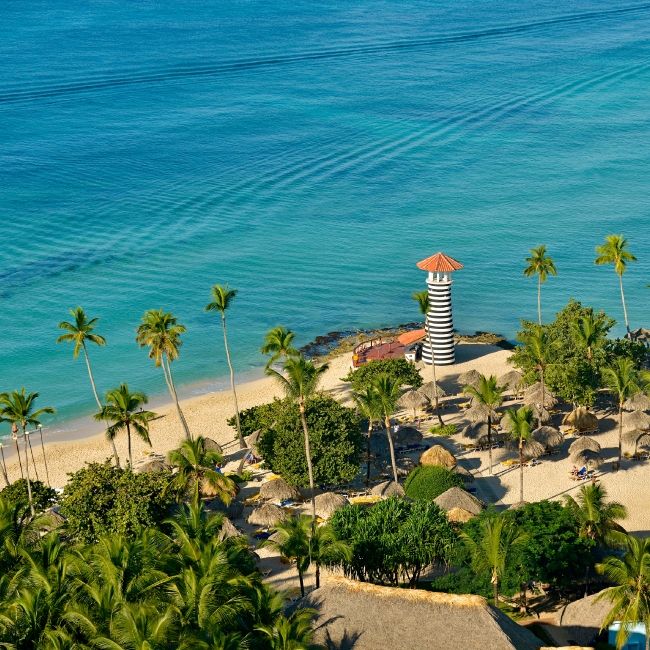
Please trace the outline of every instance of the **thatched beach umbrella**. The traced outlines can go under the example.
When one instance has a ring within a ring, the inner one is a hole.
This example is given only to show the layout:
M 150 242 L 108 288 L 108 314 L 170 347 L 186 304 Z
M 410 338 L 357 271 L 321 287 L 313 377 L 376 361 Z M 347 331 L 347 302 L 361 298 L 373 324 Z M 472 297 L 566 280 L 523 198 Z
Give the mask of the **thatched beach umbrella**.
M 633 341 L 646 343 L 650 343 L 650 330 L 642 327 L 637 329 L 630 332 L 628 338 Z
M 481 404 L 475 404 L 468 409 L 463 415 L 472 422 L 483 422 L 487 423 L 489 414 L 491 423 L 496 425 L 499 421 L 499 417 L 496 412 L 485 405 Z
M 454 523 L 465 523 L 475 516 L 475 515 L 468 511 L 461 508 L 453 508 L 446 513 L 448 521 Z
M 533 386 L 527 389 L 524 395 L 523 402 L 526 405 L 542 405 L 546 408 L 551 408 L 557 405 L 558 401 L 548 388 L 544 387 L 543 398 L 542 400 L 542 395 L 541 384 L 534 384 Z
M 634 411 L 625 415 L 623 421 L 626 427 L 645 430 L 650 429 L 650 416 L 642 411 Z
M 552 417 L 548 410 L 539 406 L 538 404 L 533 404 L 535 405 L 530 406 L 533 415 L 533 419 L 539 422 L 543 425 L 548 424 L 552 421 Z
M 227 507 L 220 499 L 217 498 L 206 505 L 206 509 L 211 512 L 222 512 L 231 520 L 239 519 L 243 515 L 244 505 L 241 501 L 233 498 Z
M 222 447 L 214 440 L 208 437 L 204 438 L 205 451 L 216 452 L 221 454 L 223 451 Z
M 522 441 L 522 453 L 524 457 L 531 458 L 537 458 L 546 452 L 546 446 L 533 438 Z M 507 440 L 505 446 L 508 451 L 519 453 L 519 439 L 517 438 Z
M 569 448 L 569 452 L 571 456 L 573 456 L 585 450 L 590 450 L 596 453 L 600 453 L 601 447 L 599 443 L 595 440 L 587 436 L 582 436 L 574 441 Z
M 389 480 L 379 484 L 372 488 L 371 493 L 373 495 L 380 496 L 386 498 L 391 496 L 404 497 L 405 493 L 404 488 L 399 484 Z
M 318 516 L 325 520 L 329 518 L 333 513 L 348 504 L 348 499 L 343 495 L 331 492 L 326 492 L 315 497 L 316 513 Z
M 578 465 L 583 465 L 590 469 L 594 469 L 600 467 L 604 462 L 603 456 L 597 452 L 589 449 L 585 449 L 571 456 L 571 460 Z
M 249 524 L 260 526 L 266 528 L 270 528 L 274 526 L 279 522 L 284 522 L 286 519 L 286 512 L 281 508 L 272 504 L 265 504 L 260 507 L 256 508 L 249 516 L 247 520 Z
M 650 398 L 641 391 L 634 396 L 626 400 L 623 404 L 623 409 L 630 411 L 650 411 Z
M 452 487 L 445 492 L 434 499 L 434 502 L 440 507 L 447 512 L 454 508 L 460 508 L 478 516 L 485 507 L 484 503 L 463 489 L 456 487 Z
M 221 530 L 218 536 L 218 541 L 221 542 L 232 537 L 237 537 L 245 534 L 238 528 L 227 518 L 224 518 Z
M 417 428 L 408 426 L 404 427 L 400 426 L 397 432 L 392 432 L 392 437 L 394 445 L 404 445 L 420 443 L 423 437 L 421 432 Z M 387 437 L 384 428 L 383 434 L 387 447 L 388 445 Z
M 461 374 L 460 374 L 456 380 L 462 391 L 464 390 L 465 386 L 470 386 L 474 388 L 478 389 L 480 385 L 481 373 L 473 369 Z
M 417 391 L 426 396 L 432 403 L 435 399 L 436 395 L 436 388 L 437 390 L 437 395 L 438 399 L 442 398 L 447 397 L 447 392 L 438 385 L 434 386 L 434 382 L 430 381 L 423 384 Z
M 502 375 L 498 379 L 498 386 L 502 387 L 506 387 L 511 390 L 516 392 L 521 384 L 523 377 L 523 373 L 518 370 L 514 369 Z
M 464 437 L 470 440 L 477 441 L 483 439 L 487 440 L 488 436 L 488 426 L 486 422 L 476 422 L 465 427 L 462 432 L 463 436 Z M 492 432 L 492 437 L 494 437 L 494 432 Z
M 543 426 L 533 430 L 532 435 L 533 439 L 545 446 L 558 446 L 562 444 L 564 440 L 563 436 L 559 430 L 550 426 Z
M 54 508 L 50 508 L 44 512 L 44 515 L 49 518 L 50 525 L 45 527 L 46 529 L 51 530 L 59 527 L 66 523 L 66 519 Z
M 263 483 L 260 489 L 260 498 L 268 501 L 280 503 L 284 501 L 300 500 L 301 496 L 298 488 L 290 485 L 282 478 L 277 478 Z
M 153 459 L 143 464 L 135 470 L 136 473 L 141 474 L 145 473 L 164 472 L 171 472 L 171 466 L 162 460 L 158 459 Z
M 450 469 L 456 465 L 456 458 L 446 449 L 441 445 L 435 445 L 421 454 L 418 464 L 431 466 L 436 465 L 442 466 Z
M 564 425 L 573 427 L 580 431 L 586 431 L 598 429 L 599 423 L 597 416 L 584 407 L 579 407 L 569 413 L 563 418 L 562 423 Z
M 467 484 L 472 483 L 475 481 L 474 475 L 466 469 L 458 465 L 456 465 L 450 469 L 451 472 L 458 475 L 463 481 L 463 482 Z
M 262 429 L 258 429 L 251 434 L 245 438 L 245 440 L 247 447 L 255 449 L 260 440 L 262 433 Z
M 634 445 L 636 454 L 638 446 L 647 447 L 650 445 L 650 432 L 638 429 L 633 429 L 627 431 L 623 433 L 623 441 L 627 444 Z
M 425 395 L 416 390 L 409 390 L 402 395 L 397 401 L 397 405 L 404 408 L 409 408 L 413 410 L 413 415 L 415 418 L 416 410 L 424 408 L 430 404 L 429 398 Z

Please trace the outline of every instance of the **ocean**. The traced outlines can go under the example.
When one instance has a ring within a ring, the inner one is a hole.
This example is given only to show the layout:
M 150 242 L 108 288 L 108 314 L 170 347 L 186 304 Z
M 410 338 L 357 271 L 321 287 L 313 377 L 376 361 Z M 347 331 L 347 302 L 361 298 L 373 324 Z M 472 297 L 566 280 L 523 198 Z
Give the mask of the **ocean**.
M 605 311 L 618 320 L 617 335 L 624 333 L 618 281 L 612 267 L 594 267 L 594 248 L 609 233 L 625 233 L 638 260 L 624 277 L 631 327 L 649 326 L 650 232 L 650 4 L 486 0 L 481 2 L 348 0 L 338 2 L 230 0 L 121 2 L 38 1 L 3 3 L 0 29 L 0 391 L 24 386 L 59 412 L 45 421 L 53 432 L 96 409 L 82 358 L 73 361 L 71 345 L 56 345 L 57 325 L 79 304 L 94 318 L 109 345 L 89 350 L 99 390 L 103 392 L 123 381 L 154 396 L 167 393 L 162 375 L 133 340 L 144 310 L 161 307 L 174 313 L 188 329 L 174 375 L 183 396 L 227 386 L 220 318 L 204 312 L 212 284 L 227 282 L 240 291 L 227 315 L 231 351 L 239 381 L 261 375 L 263 335 L 278 323 L 294 329 L 300 346 L 329 331 L 386 326 L 419 318 L 411 294 L 426 287 L 416 262 L 440 250 L 466 265 L 453 278 L 454 323 L 459 332 L 492 331 L 513 339 L 521 318 L 536 319 L 536 282 L 521 275 L 529 248 L 545 243 L 559 271 L 542 289 L 542 308 L 547 320 L 572 297 Z

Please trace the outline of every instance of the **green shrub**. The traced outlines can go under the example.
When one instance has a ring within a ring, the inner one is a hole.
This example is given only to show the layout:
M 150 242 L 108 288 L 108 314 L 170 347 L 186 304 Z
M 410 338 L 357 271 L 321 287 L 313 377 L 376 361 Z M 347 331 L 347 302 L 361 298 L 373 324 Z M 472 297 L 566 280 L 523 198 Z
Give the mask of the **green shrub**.
M 236 483 L 243 483 L 252 480 L 254 474 L 250 471 L 247 470 L 242 472 L 241 476 L 234 473 L 230 474 L 228 477 Z
M 242 435 L 246 437 L 258 430 L 270 428 L 277 419 L 278 415 L 287 403 L 287 400 L 281 400 L 275 397 L 273 402 L 252 407 L 240 412 L 240 426 L 242 431 Z M 227 420 L 227 424 L 235 429 L 235 436 L 237 435 L 236 430 L 236 419 L 234 415 Z
M 430 428 L 429 431 L 432 434 L 444 437 L 448 437 L 457 433 L 458 429 L 456 424 L 450 424 L 442 426 L 435 426 Z
M 156 527 L 166 518 L 173 497 L 163 493 L 170 479 L 167 473 L 157 472 L 134 474 L 130 470 L 113 467 L 108 460 L 104 463 L 92 463 L 71 475 L 61 499 L 61 514 L 68 518 L 68 532 L 74 538 L 85 543 L 96 541 L 99 536 L 110 533 L 118 533 L 127 537 L 134 537 L 141 527 Z
M 403 358 L 393 358 L 395 359 L 375 360 L 370 362 L 355 369 L 351 369 L 347 376 L 341 380 L 350 382 L 354 390 L 362 390 L 371 384 L 374 378 L 381 374 L 386 374 L 395 380 L 399 380 L 400 384 L 413 387 L 415 389 L 419 388 L 423 385 L 423 380 L 417 367 L 412 363 Z
M 31 480 L 32 501 L 35 511 L 41 512 L 48 509 L 55 502 L 57 495 L 55 490 L 47 486 L 43 482 L 36 480 Z M 9 486 L 0 491 L 0 496 L 13 503 L 20 502 L 28 503 L 28 499 L 27 480 L 22 478 L 15 481 Z
M 405 490 L 408 497 L 415 500 L 420 500 L 431 501 L 452 487 L 457 487 L 464 488 L 464 484 L 460 476 L 441 466 L 418 466 L 408 476 L 405 483 Z

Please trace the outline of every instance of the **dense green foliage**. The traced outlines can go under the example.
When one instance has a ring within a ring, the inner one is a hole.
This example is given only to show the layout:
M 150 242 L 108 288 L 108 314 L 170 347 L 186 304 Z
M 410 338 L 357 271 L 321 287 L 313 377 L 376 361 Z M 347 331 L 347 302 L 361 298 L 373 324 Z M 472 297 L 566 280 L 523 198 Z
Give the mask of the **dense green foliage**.
M 405 483 L 405 489 L 407 497 L 417 500 L 431 501 L 452 487 L 464 488 L 464 483 L 460 476 L 441 466 L 418 466 L 408 476 Z
M 403 358 L 393 358 L 395 359 L 374 360 L 355 369 L 351 369 L 347 376 L 343 380 L 351 383 L 352 387 L 355 391 L 360 391 L 370 385 L 373 380 L 380 375 L 387 375 L 394 380 L 399 380 L 400 385 L 412 386 L 415 389 L 422 387 L 423 380 L 416 366 Z
M 89 464 L 84 468 L 72 474 L 61 499 L 61 514 L 68 519 L 68 533 L 75 539 L 86 543 L 95 541 L 103 534 L 119 534 L 133 539 L 141 527 L 153 527 L 159 524 L 167 515 L 173 496 L 164 492 L 170 477 L 164 473 L 155 473 L 134 474 L 129 470 L 113 467 L 110 462 Z
M 405 581 L 412 587 L 416 586 L 423 569 L 429 565 L 445 561 L 454 543 L 455 533 L 447 521 L 445 513 L 435 504 L 421 501 L 408 502 L 392 497 L 369 508 L 358 505 L 343 508 L 334 513 L 329 523 L 339 538 L 347 542 L 352 552 L 352 559 L 341 563 L 347 576 L 362 581 L 396 586 Z
M 30 480 L 33 505 L 36 512 L 42 512 L 52 506 L 56 499 L 57 495 L 56 491 L 38 480 Z M 5 487 L 0 493 L 0 497 L 12 502 L 28 502 L 28 496 L 27 483 L 26 479 L 18 479 L 9 486 Z
M 448 424 L 443 426 L 435 426 L 430 428 L 429 431 L 431 434 L 443 437 L 448 437 L 457 433 L 458 432 L 458 428 L 456 424 Z
M 240 412 L 240 424 L 243 436 L 248 436 L 259 430 L 265 430 L 271 427 L 278 417 L 287 403 L 287 400 L 282 400 L 275 398 L 273 402 L 252 407 Z M 236 430 L 236 418 L 234 415 L 226 422 Z
M 359 417 L 354 409 L 347 408 L 329 396 L 318 395 L 306 401 L 306 419 L 310 437 L 314 479 L 316 483 L 335 484 L 348 482 L 359 472 L 361 455 L 364 445 L 364 439 L 361 433 Z M 258 448 L 268 466 L 292 485 L 304 487 L 309 485 L 304 436 L 298 404 L 287 403 L 277 415 L 275 426 L 264 429 Z

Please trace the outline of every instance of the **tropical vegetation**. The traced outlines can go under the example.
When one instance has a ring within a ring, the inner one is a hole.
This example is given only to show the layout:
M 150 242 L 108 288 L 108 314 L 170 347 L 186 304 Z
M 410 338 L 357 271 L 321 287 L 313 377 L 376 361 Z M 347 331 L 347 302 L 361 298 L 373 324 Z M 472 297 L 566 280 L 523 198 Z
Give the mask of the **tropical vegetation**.
M 414 500 L 432 501 L 452 487 L 456 487 L 464 489 L 464 483 L 461 477 L 445 467 L 420 465 L 410 472 L 405 482 L 404 486 L 407 497 Z

